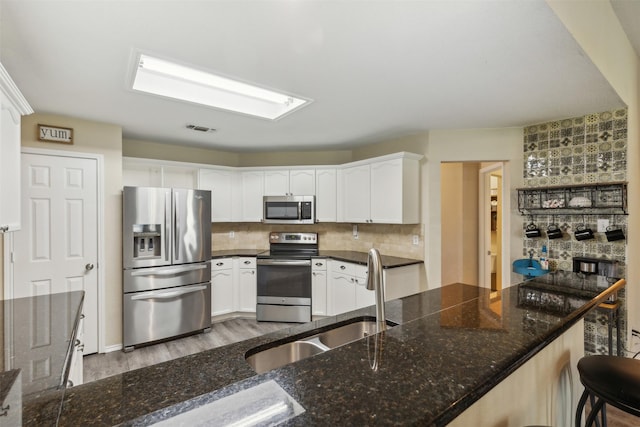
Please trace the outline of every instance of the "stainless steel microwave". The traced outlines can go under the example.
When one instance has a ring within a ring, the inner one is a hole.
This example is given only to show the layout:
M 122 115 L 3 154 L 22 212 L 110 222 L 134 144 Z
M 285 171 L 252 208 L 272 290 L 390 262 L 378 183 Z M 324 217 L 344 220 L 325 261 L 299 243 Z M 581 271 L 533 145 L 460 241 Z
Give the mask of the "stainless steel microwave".
M 315 224 L 315 196 L 263 196 L 263 222 L 270 224 Z

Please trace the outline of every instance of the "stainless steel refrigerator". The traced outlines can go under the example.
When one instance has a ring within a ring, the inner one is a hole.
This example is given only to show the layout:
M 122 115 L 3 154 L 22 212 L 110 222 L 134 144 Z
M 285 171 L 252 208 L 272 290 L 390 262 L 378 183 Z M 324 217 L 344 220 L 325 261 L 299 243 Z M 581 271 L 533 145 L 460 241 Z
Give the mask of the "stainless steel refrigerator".
M 135 346 L 211 328 L 211 192 L 204 190 L 134 187 L 124 187 L 123 192 L 123 346 L 125 351 L 133 350 Z

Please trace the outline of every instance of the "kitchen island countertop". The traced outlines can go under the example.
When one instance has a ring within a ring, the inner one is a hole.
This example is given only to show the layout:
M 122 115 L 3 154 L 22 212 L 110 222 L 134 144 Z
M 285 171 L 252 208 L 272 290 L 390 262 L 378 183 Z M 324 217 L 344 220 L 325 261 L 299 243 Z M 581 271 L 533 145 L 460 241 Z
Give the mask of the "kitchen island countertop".
M 568 314 L 549 313 L 524 306 L 519 302 L 519 284 L 499 293 L 502 308 L 498 317 L 488 306 L 496 298 L 488 290 L 461 284 L 453 284 L 400 299 L 387 302 L 387 318 L 399 324 L 385 332 L 379 370 L 373 371 L 370 366 L 371 352 L 367 340 L 361 340 L 263 374 L 255 374 L 243 358 L 247 351 L 337 322 L 373 315 L 375 310 L 371 307 L 300 325 L 259 337 L 125 373 L 67 390 L 59 425 L 102 424 L 148 425 L 272 379 L 305 408 L 306 412 L 288 421 L 289 425 L 333 425 L 397 424 L 445 425 L 579 321 L 603 296 L 584 300 L 582 305 Z M 371 393 L 384 395 L 384 399 L 374 398 Z

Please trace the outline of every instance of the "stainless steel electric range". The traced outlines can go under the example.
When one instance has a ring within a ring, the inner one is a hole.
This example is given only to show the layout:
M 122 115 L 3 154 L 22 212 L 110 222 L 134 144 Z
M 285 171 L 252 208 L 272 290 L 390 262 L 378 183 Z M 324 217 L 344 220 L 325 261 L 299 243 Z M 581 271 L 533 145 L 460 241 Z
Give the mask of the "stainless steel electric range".
M 318 255 L 318 238 L 317 233 L 271 232 L 269 236 L 270 250 L 257 255 L 257 298 L 256 317 L 258 321 L 295 322 L 301 323 L 311 321 L 311 258 Z

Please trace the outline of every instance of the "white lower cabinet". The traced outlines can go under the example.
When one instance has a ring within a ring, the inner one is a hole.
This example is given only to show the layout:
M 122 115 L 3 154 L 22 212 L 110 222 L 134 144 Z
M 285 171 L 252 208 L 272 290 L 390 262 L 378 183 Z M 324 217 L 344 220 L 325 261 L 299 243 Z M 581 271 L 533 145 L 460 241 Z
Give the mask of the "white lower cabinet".
M 233 258 L 221 258 L 212 260 L 211 295 L 211 304 L 212 316 L 217 316 L 232 313 L 234 310 Z
M 312 258 L 312 278 L 311 282 L 312 286 L 312 316 L 327 316 L 327 263 L 326 259 L 320 258 Z
M 329 315 L 333 315 L 342 313 L 371 305 L 375 303 L 375 293 L 366 289 L 366 267 L 359 264 L 330 260 L 329 265 L 330 277 L 327 294 Z
M 238 299 L 238 306 L 236 311 L 256 313 L 257 288 L 256 267 L 256 258 L 244 257 L 234 258 L 235 264 L 235 271 L 237 279 Z
M 333 260 L 328 260 L 328 266 L 329 276 L 327 286 L 327 315 L 334 315 L 373 305 L 375 304 L 375 291 L 366 289 L 367 281 L 367 267 L 364 265 Z M 420 280 L 420 263 L 407 266 L 385 269 L 383 271 L 383 282 L 385 286 L 385 301 L 396 299 L 423 291 Z

